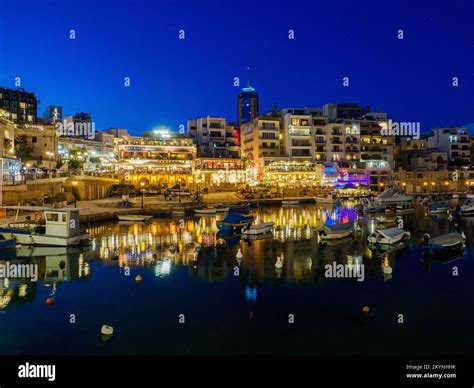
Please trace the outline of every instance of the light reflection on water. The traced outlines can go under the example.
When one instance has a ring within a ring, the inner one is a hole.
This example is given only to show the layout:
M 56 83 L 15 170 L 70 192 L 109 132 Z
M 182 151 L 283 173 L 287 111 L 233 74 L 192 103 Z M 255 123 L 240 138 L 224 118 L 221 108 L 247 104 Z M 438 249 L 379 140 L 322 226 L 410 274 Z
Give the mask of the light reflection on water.
M 393 283 L 404 299 L 410 300 L 410 293 L 417 292 L 416 283 L 434 281 L 430 273 L 434 268 L 437 281 L 446 282 L 451 273 L 452 265 L 471 264 L 465 260 L 473 257 L 474 218 L 459 220 L 459 228 L 467 234 L 468 247 L 462 256 L 446 258 L 450 266 L 442 266 L 443 262 L 428 258 L 421 260 L 420 240 L 426 231 L 435 236 L 454 230 L 456 222 L 449 222 L 446 216 L 429 217 L 420 206 L 415 214 L 404 216 L 405 228 L 413 233 L 411 240 L 386 249 L 369 247 L 366 241 L 375 226 L 371 215 L 359 215 L 349 206 L 342 208 L 320 207 L 313 204 L 294 207 L 262 207 L 253 211 L 257 223 L 274 221 L 273 235 L 245 242 L 238 236 L 219 236 L 216 222 L 222 217 L 194 217 L 181 220 L 154 220 L 149 224 L 109 224 L 92 227 L 88 231 L 95 241 L 89 251 L 76 251 L 53 252 L 43 249 L 21 249 L 21 257 L 1 257 L 0 264 L 10 262 L 38 264 L 40 281 L 36 282 L 4 278 L 0 285 L 0 311 L 16 314 L 29 314 L 33 306 L 44 306 L 44 298 L 50 296 L 65 304 L 75 305 L 85 303 L 80 292 L 87 293 L 91 308 L 101 311 L 114 302 L 115 293 L 121 292 L 117 285 L 126 281 L 128 292 L 137 292 L 129 288 L 136 274 L 144 275 L 143 287 L 151 287 L 148 294 L 132 300 L 127 294 L 121 294 L 122 303 L 131 303 L 145 309 L 154 304 L 157 297 L 163 298 L 171 293 L 176 304 L 191 302 L 194 296 L 207 290 L 206 285 L 224 285 L 218 295 L 212 294 L 196 305 L 217 304 L 223 313 L 233 314 L 233 306 L 219 304 L 219 298 L 227 293 L 232 294 L 237 281 L 241 300 L 247 304 L 247 319 L 255 320 L 258 304 L 269 303 L 279 287 L 310 287 L 316 295 L 331 286 L 331 294 L 324 294 L 327 300 L 351 286 L 349 293 L 359 293 L 372 288 L 375 294 L 384 292 L 384 287 Z M 317 231 L 326 223 L 345 223 L 355 221 L 360 227 L 353 237 L 321 245 Z M 359 275 L 364 265 L 365 280 L 359 284 L 356 279 L 327 279 L 324 267 L 333 263 L 342 264 Z M 314 297 L 301 293 L 298 300 L 313 303 Z M 105 307 L 94 300 L 102 295 L 108 295 Z M 85 289 L 79 285 L 93 283 L 93 289 Z M 191 290 L 187 297 L 181 296 L 181 291 L 187 289 Z M 282 263 L 281 268 L 275 265 L 278 257 Z M 162 294 L 161 287 L 171 288 Z M 409 281 L 414 282 L 410 287 L 404 284 Z M 239 248 L 243 258 L 238 258 Z M 0 330 L 3 321 L 0 314 Z

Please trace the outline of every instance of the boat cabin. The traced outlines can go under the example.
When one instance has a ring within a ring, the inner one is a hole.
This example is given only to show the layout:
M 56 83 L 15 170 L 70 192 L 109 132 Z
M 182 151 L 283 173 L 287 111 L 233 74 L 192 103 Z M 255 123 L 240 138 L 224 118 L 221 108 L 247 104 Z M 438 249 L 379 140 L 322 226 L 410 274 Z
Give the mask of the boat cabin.
M 79 211 L 75 210 L 50 210 L 44 211 L 45 227 L 45 234 L 47 235 L 65 237 L 72 237 L 80 234 L 80 220 Z

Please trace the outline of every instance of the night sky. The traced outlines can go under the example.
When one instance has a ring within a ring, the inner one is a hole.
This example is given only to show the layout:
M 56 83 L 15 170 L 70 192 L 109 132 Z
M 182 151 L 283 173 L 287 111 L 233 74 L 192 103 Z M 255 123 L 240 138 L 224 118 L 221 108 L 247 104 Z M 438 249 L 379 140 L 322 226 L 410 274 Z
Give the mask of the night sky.
M 0 86 L 14 87 L 15 77 L 21 77 L 22 87 L 35 93 L 40 102 L 38 113 L 42 115 L 47 105 L 62 105 L 65 115 L 83 111 L 91 113 L 98 129 L 123 126 L 136 134 L 163 124 L 175 130 L 189 119 L 207 115 L 224 116 L 230 121 L 236 121 L 236 100 L 239 89 L 233 85 L 234 77 L 239 77 L 244 87 L 247 65 L 251 67 L 251 83 L 259 93 L 262 111 L 270 110 L 274 102 L 280 107 L 320 106 L 328 102 L 358 102 L 372 107 L 373 111 L 386 111 L 395 121 L 421 121 L 422 132 L 437 126 L 461 125 L 474 122 L 474 0 L 451 0 L 440 5 L 433 1 L 251 1 L 201 1 L 110 1 L 68 0 L 54 1 L 2 0 L 0 19 Z M 350 87 L 342 87 L 342 79 L 349 76 Z M 404 30 L 404 40 L 396 39 L 399 28 Z M 76 40 L 69 39 L 69 29 L 76 30 Z M 131 87 L 124 87 L 124 77 L 131 77 Z M 185 30 L 185 40 L 178 40 L 179 29 Z M 288 40 L 289 29 L 295 30 L 295 40 Z M 452 79 L 459 76 L 459 87 L 452 87 Z

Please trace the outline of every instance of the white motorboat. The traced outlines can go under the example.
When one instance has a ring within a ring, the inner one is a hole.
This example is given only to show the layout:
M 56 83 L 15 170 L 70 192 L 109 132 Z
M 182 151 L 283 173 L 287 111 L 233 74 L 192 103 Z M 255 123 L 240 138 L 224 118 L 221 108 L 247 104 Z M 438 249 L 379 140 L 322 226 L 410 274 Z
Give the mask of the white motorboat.
M 135 214 L 131 215 L 122 214 L 118 214 L 117 217 L 120 220 L 118 221 L 142 222 L 150 220 L 150 219 L 154 217 L 151 215 L 139 215 Z
M 385 206 L 383 205 L 375 204 L 371 199 L 367 198 L 360 198 L 360 203 L 362 207 L 364 213 L 375 213 L 384 212 L 385 210 Z
M 467 201 L 467 202 L 463 204 L 460 208 L 460 212 L 461 216 L 474 216 L 474 202 L 473 202 L 470 200 Z
M 411 233 L 406 231 L 401 228 L 389 228 L 383 229 L 376 230 L 371 234 L 367 238 L 368 242 L 372 244 L 384 244 L 391 245 L 396 244 L 411 236 Z
M 229 211 L 229 207 L 221 206 L 223 207 L 216 207 L 216 212 L 219 213 L 227 213 Z
M 411 203 L 404 203 L 402 204 L 397 204 L 395 207 L 395 212 L 398 214 L 410 214 L 415 212 L 415 209 Z
M 283 202 L 282 200 L 282 205 L 285 206 L 292 206 L 297 205 L 301 202 L 298 200 L 284 200 Z
M 443 204 L 439 203 L 432 203 L 428 208 L 429 213 L 432 214 L 447 214 L 451 209 L 452 208 L 448 205 Z
M 274 222 L 265 222 L 267 223 L 263 223 L 252 225 L 248 228 L 243 231 L 244 236 L 245 235 L 256 235 L 269 233 L 272 229 L 274 225 Z
M 392 188 L 388 188 L 383 191 L 383 192 L 379 194 L 376 198 L 377 201 L 384 204 L 395 203 L 406 202 L 410 202 L 413 200 L 413 196 L 409 195 L 407 195 L 400 189 Z
M 341 201 L 336 195 L 329 193 L 325 196 L 321 196 L 315 197 L 315 199 L 316 203 L 320 204 L 324 204 L 337 205 L 341 203 Z
M 351 236 L 354 230 L 354 225 L 351 221 L 350 223 L 340 224 L 331 225 L 325 224 L 323 228 L 319 231 L 319 235 L 322 240 L 329 240 L 340 239 Z
M 422 247 L 425 251 L 429 251 L 431 253 L 453 250 L 460 248 L 464 248 L 464 244 L 466 239 L 464 233 L 453 232 L 433 238 L 428 234 L 423 234 L 423 242 Z
M 0 227 L 0 235 L 5 239 L 15 239 L 18 245 L 47 246 L 69 246 L 84 245 L 89 243 L 89 237 L 87 233 L 80 228 L 80 218 L 78 209 L 57 209 L 37 207 L 19 207 L 19 209 L 36 211 L 33 220 L 18 222 L 13 222 L 4 227 Z
M 216 214 L 217 210 L 216 208 L 212 207 L 207 207 L 209 208 L 197 209 L 194 210 L 195 214 L 202 215 L 212 215 Z

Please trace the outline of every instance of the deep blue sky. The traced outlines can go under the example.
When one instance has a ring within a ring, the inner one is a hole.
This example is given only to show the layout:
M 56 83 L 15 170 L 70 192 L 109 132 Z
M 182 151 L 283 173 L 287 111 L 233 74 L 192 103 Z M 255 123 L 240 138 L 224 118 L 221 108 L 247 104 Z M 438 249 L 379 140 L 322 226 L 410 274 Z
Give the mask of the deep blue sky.
M 91 112 L 99 130 L 109 127 L 125 127 L 137 134 L 162 124 L 176 129 L 188 119 L 208 115 L 223 116 L 232 121 L 236 121 L 236 98 L 239 90 L 233 86 L 233 78 L 238 75 L 244 83 L 246 65 L 251 67 L 251 82 L 260 95 L 262 111 L 269 110 L 274 102 L 280 107 L 322 106 L 325 102 L 359 102 L 377 111 L 387 111 L 394 119 L 402 121 L 420 121 L 423 131 L 432 127 L 474 122 L 474 1 L 450 0 L 437 5 L 435 1 L 281 1 L 183 1 L 122 0 L 116 1 L 63 0 L 29 1 L 3 0 L 0 18 L 0 86 L 14 87 L 14 77 L 21 76 L 23 88 L 34 92 L 41 101 L 38 113 L 42 115 L 46 105 L 62 105 L 64 113 Z M 453 76 L 459 76 L 460 86 L 454 89 L 450 83 Z M 350 76 L 350 88 L 341 87 L 343 76 Z M 397 29 L 404 29 L 405 40 L 397 40 Z M 131 87 L 125 89 L 122 79 L 131 76 Z M 186 31 L 186 40 L 177 39 L 180 28 Z M 69 29 L 76 29 L 76 40 L 69 40 Z M 288 29 L 295 30 L 295 40 L 288 40 Z

